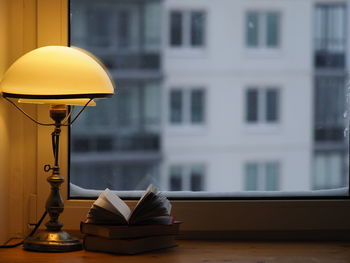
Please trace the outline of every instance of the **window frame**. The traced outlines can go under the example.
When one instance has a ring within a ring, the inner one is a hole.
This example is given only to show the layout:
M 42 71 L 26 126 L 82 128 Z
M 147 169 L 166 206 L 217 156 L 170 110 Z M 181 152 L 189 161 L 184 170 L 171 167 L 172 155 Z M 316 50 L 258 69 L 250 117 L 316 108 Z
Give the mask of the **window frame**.
M 256 127 L 279 127 L 283 121 L 282 114 L 282 103 L 283 99 L 282 96 L 283 94 L 281 85 L 261 84 L 259 85 L 247 85 L 244 89 L 244 121 L 245 125 L 251 127 L 251 126 Z M 267 95 L 269 91 L 274 91 L 277 96 L 276 109 L 275 116 L 276 114 L 276 119 L 272 121 L 268 120 L 267 101 L 268 97 Z M 249 91 L 256 91 L 257 95 L 256 119 L 255 121 L 249 120 L 248 109 L 248 95 Z
M 284 17 L 286 12 L 282 8 L 278 6 L 265 5 L 261 6 L 258 2 L 256 5 L 248 2 L 244 9 L 241 19 L 242 26 L 241 35 L 241 40 L 242 50 L 245 54 L 247 59 L 258 58 L 262 57 L 267 58 L 278 58 L 283 56 L 285 47 L 284 41 L 287 38 L 284 33 L 286 25 Z M 257 37 L 258 37 L 256 46 L 249 46 L 247 36 L 247 15 L 250 13 L 258 13 L 258 23 L 262 22 L 266 24 L 267 18 L 266 20 L 267 13 L 277 13 L 278 15 L 279 26 L 278 31 L 278 42 L 276 46 L 270 47 L 265 44 L 267 37 L 266 25 L 263 25 L 263 33 L 261 29 L 257 31 Z
M 266 9 L 258 10 L 260 9 L 254 9 L 250 10 L 247 10 L 244 17 L 245 21 L 244 25 L 245 25 L 244 33 L 245 35 L 244 39 L 245 43 L 245 48 L 253 50 L 277 50 L 281 48 L 281 41 L 282 37 L 281 36 L 282 32 L 281 27 L 282 23 L 281 12 L 274 9 L 270 10 Z M 258 29 L 257 32 L 257 42 L 256 46 L 249 45 L 248 36 L 249 26 L 247 23 L 248 16 L 253 13 L 257 14 Z M 276 45 L 272 46 L 268 46 L 268 14 L 272 14 L 276 15 L 278 24 L 277 27 L 277 33 L 276 37 L 277 41 Z
M 172 86 L 169 90 L 167 96 L 168 105 L 167 108 L 167 119 L 166 121 L 169 126 L 174 127 L 204 127 L 207 122 L 207 90 L 205 87 L 198 85 L 190 85 L 188 86 Z M 202 95 L 202 104 L 201 110 L 202 118 L 200 122 L 193 121 L 192 117 L 192 111 L 193 107 L 192 100 L 193 92 L 200 91 Z M 171 102 L 173 92 L 179 92 L 181 99 L 181 116 L 180 121 L 176 122 L 173 121 L 172 116 L 173 109 L 172 108 Z
M 253 160 L 249 161 L 246 161 L 243 166 L 244 167 L 244 171 L 243 176 L 244 187 L 247 188 L 247 176 L 248 178 L 247 167 L 250 165 L 255 165 L 257 169 L 257 189 L 246 189 L 246 191 L 278 191 L 281 187 L 281 180 L 283 180 L 283 178 L 281 178 L 281 166 L 281 161 L 279 160 L 262 160 L 258 161 Z M 276 176 L 277 182 L 277 189 L 271 189 L 273 190 L 266 189 L 269 187 L 267 183 L 267 177 L 268 175 L 267 170 L 267 166 L 273 164 L 271 165 L 276 165 L 275 168 L 277 168 L 277 178 Z
M 204 200 L 172 200 L 173 212 L 177 219 L 183 221 L 181 228 L 184 237 L 189 238 L 262 238 L 267 239 L 283 235 L 284 239 L 295 237 L 295 230 L 298 238 L 307 239 L 315 239 L 315 232 L 319 233 L 316 237 L 333 238 L 348 238 L 350 231 L 350 203 L 349 196 L 339 197 L 328 197 L 263 198 Z M 38 0 L 37 7 L 38 22 L 37 27 L 38 32 L 37 41 L 37 46 L 52 45 L 67 45 L 69 32 L 68 25 L 69 0 L 51 1 Z M 84 219 L 93 201 L 89 200 L 78 200 L 68 199 L 69 186 L 68 181 L 69 158 L 68 129 L 63 129 L 61 143 L 60 155 L 61 171 L 66 180 L 61 187 L 61 192 L 65 202 L 65 208 L 60 218 L 64 224 L 65 229 L 78 231 L 80 221 Z M 36 151 L 37 159 L 36 188 L 37 199 L 35 203 L 37 208 L 36 218 L 39 218 L 44 210 L 46 200 L 49 194 L 49 186 L 46 181 L 47 175 L 42 168 L 44 164 L 52 162 L 50 139 L 51 129 L 47 127 L 37 127 L 37 147 Z M 38 120 L 43 121 L 49 121 L 47 107 L 38 105 Z M 132 207 L 136 204 L 136 200 L 128 200 L 127 203 Z M 31 220 L 27 219 L 27 224 Z
M 191 50 L 204 49 L 207 45 L 207 12 L 200 8 L 170 8 L 167 14 L 168 22 L 167 33 L 168 31 L 167 38 L 167 44 L 168 48 L 173 49 L 186 49 Z M 200 13 L 204 16 L 203 23 L 203 35 L 201 40 L 203 44 L 199 45 L 194 45 L 192 42 L 192 35 L 193 37 L 192 28 L 192 13 Z M 172 13 L 181 13 L 181 40 L 179 45 L 173 45 L 171 40 L 172 40 L 171 28 L 172 24 Z
M 180 168 L 181 173 L 180 174 L 182 191 L 193 191 L 195 190 L 191 190 L 192 186 L 191 184 L 192 180 L 193 173 L 192 173 L 195 168 L 200 168 L 201 172 L 200 176 L 201 180 L 201 186 L 204 190 L 206 187 L 206 171 L 207 167 L 206 167 L 205 163 L 198 162 L 194 162 L 192 163 L 172 163 L 168 165 L 167 169 L 166 180 L 167 180 L 166 184 L 168 189 L 170 190 L 171 188 L 171 179 L 173 174 L 171 172 L 173 168 Z M 199 191 L 203 191 L 201 190 L 196 190 Z

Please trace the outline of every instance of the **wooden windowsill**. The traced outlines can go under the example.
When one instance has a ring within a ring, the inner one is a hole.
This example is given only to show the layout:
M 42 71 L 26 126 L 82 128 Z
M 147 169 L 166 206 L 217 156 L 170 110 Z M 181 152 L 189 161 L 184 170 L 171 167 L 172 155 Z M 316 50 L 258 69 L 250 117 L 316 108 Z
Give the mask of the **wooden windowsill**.
M 155 263 L 189 262 L 193 263 L 200 262 L 238 262 L 284 263 L 325 262 L 329 263 L 336 262 L 350 262 L 350 242 L 258 242 L 218 241 L 178 240 L 178 247 L 169 249 L 156 251 L 138 255 L 130 256 L 115 255 L 111 254 L 82 251 L 63 253 L 43 253 L 23 251 L 21 247 L 6 249 L 2 249 L 0 253 L 0 262 L 68 262 L 72 263 L 77 262 L 122 262 L 126 263 L 130 262 Z

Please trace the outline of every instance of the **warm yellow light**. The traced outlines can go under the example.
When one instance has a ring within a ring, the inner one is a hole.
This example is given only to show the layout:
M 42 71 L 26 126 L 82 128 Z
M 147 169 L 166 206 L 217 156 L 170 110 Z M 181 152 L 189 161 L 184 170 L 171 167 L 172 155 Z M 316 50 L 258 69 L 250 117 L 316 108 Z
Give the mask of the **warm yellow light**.
M 112 96 L 114 92 L 113 84 L 108 74 L 99 61 L 94 56 L 87 52 L 77 48 L 60 46 L 47 46 L 30 51 L 15 61 L 5 74 L 0 84 L 0 89 L 5 97 L 16 98 L 21 99 L 21 102 L 55 104 L 60 103 L 74 105 L 85 105 L 90 98 L 102 98 Z

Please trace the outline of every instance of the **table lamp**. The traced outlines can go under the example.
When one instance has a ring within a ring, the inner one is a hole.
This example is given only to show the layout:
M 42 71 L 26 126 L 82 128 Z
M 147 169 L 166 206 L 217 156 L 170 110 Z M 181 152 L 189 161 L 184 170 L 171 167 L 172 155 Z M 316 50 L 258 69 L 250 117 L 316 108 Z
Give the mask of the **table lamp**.
M 46 46 L 28 52 L 13 63 L 4 75 L 0 85 L 1 95 L 32 120 L 40 125 L 53 126 L 55 130 L 51 133 L 54 161 L 54 165 L 45 165 L 44 170 L 52 173 L 47 179 L 51 187 L 51 191 L 46 203 L 46 211 L 50 218 L 46 224 L 46 229 L 35 234 L 25 239 L 23 248 L 27 250 L 52 252 L 57 251 L 61 252 L 78 250 L 82 248 L 80 241 L 61 229 L 63 224 L 57 220 L 64 208 L 63 200 L 60 193 L 60 185 L 65 181 L 60 174 L 58 157 L 59 153 L 59 138 L 62 126 L 71 125 L 86 107 L 95 105 L 94 99 L 106 98 L 112 96 L 114 92 L 112 81 L 101 63 L 90 53 L 78 48 L 59 46 Z M 14 100 L 20 103 L 50 104 L 49 114 L 55 123 L 40 123 L 19 108 Z M 72 112 L 68 113 L 68 105 L 79 105 L 83 107 L 69 123 L 69 118 Z

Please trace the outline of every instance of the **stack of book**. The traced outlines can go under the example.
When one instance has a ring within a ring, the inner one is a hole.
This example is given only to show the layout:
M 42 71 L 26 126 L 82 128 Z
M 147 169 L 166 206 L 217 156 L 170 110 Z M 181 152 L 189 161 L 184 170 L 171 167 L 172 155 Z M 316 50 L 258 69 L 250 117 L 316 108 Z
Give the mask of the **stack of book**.
M 135 254 L 159 249 L 172 247 L 176 246 L 175 238 L 179 231 L 180 222 L 174 221 L 172 216 L 170 215 L 171 205 L 168 199 L 159 192 L 152 186 L 149 186 L 146 191 L 138 202 L 133 211 L 116 195 L 108 189 L 101 193 L 97 200 L 93 204 L 89 211 L 86 221 L 81 223 L 81 232 L 85 234 L 83 243 L 86 250 L 93 251 L 123 254 Z

